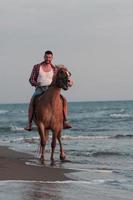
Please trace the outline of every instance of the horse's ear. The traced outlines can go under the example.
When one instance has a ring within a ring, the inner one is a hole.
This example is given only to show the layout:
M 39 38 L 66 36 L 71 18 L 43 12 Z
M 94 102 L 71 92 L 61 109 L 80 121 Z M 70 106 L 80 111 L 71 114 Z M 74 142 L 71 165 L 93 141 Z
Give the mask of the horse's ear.
M 71 73 L 66 66 L 62 65 L 62 68 L 66 70 L 68 74 L 68 76 L 71 76 Z
M 67 67 L 62 64 L 58 65 L 56 65 L 55 64 L 56 70 L 57 68 L 56 73 L 61 69 L 65 69 L 63 70 L 67 71 L 69 78 L 71 76 L 71 72 L 67 69 Z
M 70 77 L 72 75 L 70 71 L 68 71 Z

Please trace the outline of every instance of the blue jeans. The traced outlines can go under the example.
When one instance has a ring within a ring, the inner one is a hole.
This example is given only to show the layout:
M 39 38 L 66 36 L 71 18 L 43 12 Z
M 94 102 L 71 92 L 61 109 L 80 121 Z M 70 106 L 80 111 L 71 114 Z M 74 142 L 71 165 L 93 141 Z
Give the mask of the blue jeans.
M 48 88 L 48 86 L 38 86 L 37 88 L 36 86 L 35 92 L 34 92 L 32 97 L 33 97 L 43 94 Z

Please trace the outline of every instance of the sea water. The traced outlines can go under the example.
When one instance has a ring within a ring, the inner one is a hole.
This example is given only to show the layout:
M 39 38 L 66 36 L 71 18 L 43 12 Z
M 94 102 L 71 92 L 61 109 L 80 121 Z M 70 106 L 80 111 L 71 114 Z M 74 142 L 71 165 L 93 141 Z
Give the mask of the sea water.
M 72 129 L 64 130 L 62 132 L 62 142 L 64 147 L 68 162 L 62 163 L 59 160 L 59 145 L 57 144 L 55 155 L 56 165 L 53 167 L 74 169 L 76 172 L 66 175 L 72 180 L 62 182 L 58 181 L 54 182 L 22 181 L 16 181 L 12 180 L 0 182 L 0 199 L 45 199 L 91 199 L 106 199 L 104 200 L 113 199 L 126 199 L 124 200 L 132 199 L 133 193 L 133 101 L 105 101 L 103 102 L 73 102 L 69 103 L 69 109 L 68 118 L 72 126 Z M 15 150 L 29 153 L 35 156 L 33 160 L 27 160 L 26 165 L 35 165 L 40 167 L 40 163 L 38 162 L 39 150 L 39 136 L 34 125 L 34 130 L 31 132 L 26 132 L 24 129 L 27 123 L 27 116 L 28 104 L 0 104 L 0 145 L 6 145 Z M 49 166 L 50 160 L 51 133 L 50 132 L 48 142 L 46 148 L 46 165 Z M 6 192 L 7 188 L 12 190 L 12 197 Z

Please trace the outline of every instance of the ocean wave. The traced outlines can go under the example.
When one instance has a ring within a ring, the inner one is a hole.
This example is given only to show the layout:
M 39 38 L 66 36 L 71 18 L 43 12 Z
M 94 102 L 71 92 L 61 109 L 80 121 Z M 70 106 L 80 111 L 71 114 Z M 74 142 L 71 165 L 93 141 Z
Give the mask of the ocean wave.
M 97 151 L 99 152 L 94 152 L 90 154 L 90 156 L 97 157 L 101 157 L 104 156 L 102 157 L 113 156 L 122 156 L 123 154 L 119 152 L 107 151 Z
M 23 143 L 29 143 L 33 144 L 38 142 L 39 138 L 39 135 L 38 137 L 34 137 L 28 138 L 21 136 L 23 137 L 18 136 L 20 137 L 14 137 L 16 138 L 12 137 L 14 138 L 10 137 L 2 138 L 0 139 L 0 143 L 14 143 L 18 142 Z
M 8 127 L 3 126 L 1 127 L 0 128 L 0 132 L 6 132 L 11 130 L 11 128 L 7 126 Z
M 11 131 L 14 132 L 22 132 L 22 131 L 26 132 L 27 131 L 23 128 L 25 127 L 14 126 L 16 125 L 11 125 L 10 128 Z M 37 131 L 37 127 L 32 127 L 32 131 Z
M 10 142 L 18 142 L 16 141 L 29 143 L 35 144 L 34 143 L 38 142 L 39 138 L 39 136 L 37 137 L 33 137 L 29 138 L 23 137 L 19 137 L 11 139 L 10 138 Z
M 115 129 L 109 128 L 101 128 L 97 127 L 99 128 L 93 127 L 92 128 L 90 127 L 84 126 L 82 129 L 81 126 L 76 128 L 75 127 L 71 129 L 73 130 L 71 131 L 78 131 L 82 132 L 80 131 L 84 132 L 85 130 L 89 132 L 103 132 L 112 131 Z
M 19 127 L 12 125 L 11 124 L 10 130 L 14 132 L 15 130 L 15 132 L 18 131 L 16 132 L 23 131 L 24 131 L 24 128 L 23 127 Z
M 65 135 L 60 138 L 63 140 L 91 140 L 94 139 L 92 140 L 97 139 L 107 139 L 110 137 L 108 136 L 75 136 Z M 33 136 L 29 137 L 21 137 L 21 139 L 20 138 L 18 139 L 19 138 L 14 139 L 14 141 L 18 141 L 19 140 L 20 141 L 21 140 L 25 142 L 30 143 L 35 143 L 39 140 L 39 136 L 34 137 L 36 136 L 31 137 Z M 49 139 L 52 139 L 52 135 L 49 135 Z
M 120 139 L 125 139 L 129 137 L 129 138 L 133 138 L 133 136 L 131 135 L 121 136 L 123 135 L 111 136 L 112 137 L 108 136 L 74 136 L 76 137 L 67 135 L 66 136 L 62 136 L 62 140 L 67 141 L 76 141 L 80 140 L 84 141 L 99 140 Z M 38 144 L 38 143 L 40 139 L 39 135 L 37 136 L 25 137 L 25 136 L 23 137 L 19 137 L 21 136 L 14 138 L 9 137 L 5 140 L 8 141 L 10 143 L 20 142 L 21 143 L 34 144 Z M 79 156 L 86 156 L 84 157 L 93 156 L 119 156 L 119 153 L 115 152 L 116 153 L 112 152 L 104 152 L 100 153 L 100 152 L 92 154 L 92 153 L 87 154 L 83 152 L 81 153 L 80 151 L 78 154 L 77 150 L 75 153 L 74 151 L 74 155 Z M 50 136 L 49 134 L 49 142 L 51 142 L 52 138 L 51 134 Z
M 121 184 L 126 182 L 126 180 L 124 179 L 118 179 L 120 180 L 112 179 L 95 179 L 90 181 L 82 180 L 73 180 L 57 181 L 44 181 L 28 180 L 0 180 L 0 185 L 11 183 L 15 184 L 24 183 L 35 183 L 50 184 L 72 184 L 85 185 L 83 184 L 87 185 L 86 184 L 88 185 L 93 184 L 91 185 L 107 184 L 117 186 L 121 185 Z
M 12 132 L 23 132 L 24 131 L 25 133 L 26 129 L 25 131 L 24 127 L 14 125 L 10 124 L 12 125 L 7 126 L 9 125 L 5 126 L 0 126 L 0 131 L 5 132 L 9 131 Z M 37 128 L 35 127 L 33 127 L 33 131 L 37 130 Z
M 124 135 L 120 134 L 116 134 L 118 135 L 110 136 L 110 138 L 114 139 L 112 138 L 116 139 L 120 139 L 133 138 L 133 135 L 131 134 Z
M 121 134 L 115 134 L 117 135 L 112 135 L 108 136 L 110 135 L 98 136 L 91 135 L 89 136 L 82 136 L 84 135 L 74 136 L 66 135 L 62 136 L 62 139 L 67 140 L 96 140 L 94 139 L 98 140 L 102 140 L 106 139 L 104 140 L 109 139 L 120 139 L 133 138 L 133 134 L 129 134 L 125 135 Z
M 10 113 L 13 114 L 20 114 L 24 113 L 27 114 L 27 112 L 23 110 L 10 110 Z
M 114 118 L 130 118 L 131 116 L 129 114 L 125 113 L 114 113 L 109 115 L 111 116 L 109 117 Z
M 0 114 L 4 114 L 10 111 L 6 110 L 0 110 Z
M 79 135 L 75 136 L 69 135 L 63 135 L 63 133 L 61 139 L 64 140 L 102 140 L 117 139 L 126 139 L 130 138 L 131 139 L 133 138 L 133 134 L 129 134 L 123 135 L 125 134 L 108 135 Z M 14 132 L 21 132 L 25 131 L 24 128 L 20 127 L 16 127 L 14 126 L 12 127 L 0 127 L 0 132 L 11 132 L 9 131 Z M 39 135 L 35 137 L 31 135 L 30 139 L 29 137 L 23 137 L 23 139 L 25 142 L 34 143 L 39 139 Z M 50 140 L 52 137 L 52 136 L 50 133 L 49 136 Z M 17 141 L 17 138 L 16 139 Z
M 29 180 L 0 180 L 0 185 L 6 184 L 9 183 L 40 183 L 45 184 L 43 183 L 48 184 L 56 184 L 54 183 L 59 184 L 68 184 L 72 183 L 81 184 L 89 184 L 92 182 L 88 181 L 76 181 L 72 180 L 60 181 L 43 181 Z
M 13 138 L 5 137 L 7 138 L 1 138 L 0 141 L 1 144 L 6 144 L 13 143 L 20 142 L 24 141 L 24 138 L 23 137 Z
M 6 131 L 11 132 L 20 132 L 25 131 L 23 127 L 19 127 L 12 125 L 8 125 L 10 126 L 1 126 L 0 129 L 1 132 L 8 132 Z
M 92 140 L 97 139 L 108 139 L 111 137 L 109 136 L 82 136 L 84 135 L 75 136 L 66 135 L 62 136 L 62 139 L 67 140 L 91 140 L 94 139 Z
M 125 153 L 114 151 L 89 151 L 91 152 L 85 151 L 80 151 L 76 150 L 78 151 L 72 151 L 69 153 L 73 156 L 85 158 L 92 157 L 97 157 L 95 158 L 101 157 L 105 158 L 106 157 L 120 157 L 122 156 L 131 157 L 133 156 L 127 153 Z M 85 161 L 84 165 L 86 163 Z
M 24 137 L 17 137 L 19 138 L 14 138 L 10 139 L 11 144 L 13 142 L 21 141 L 24 141 Z
M 76 184 L 89 184 L 92 182 L 88 181 L 78 181 L 72 180 L 58 181 L 43 181 L 29 180 L 0 180 L 0 185 L 6 184 L 9 183 L 40 183 L 45 184 L 43 183 L 48 184 L 56 184 L 54 183 L 59 184 L 71 184 L 69 183 Z
M 23 138 L 23 140 L 24 142 L 34 144 L 38 142 L 39 138 L 39 135 L 38 137 L 27 138 Z

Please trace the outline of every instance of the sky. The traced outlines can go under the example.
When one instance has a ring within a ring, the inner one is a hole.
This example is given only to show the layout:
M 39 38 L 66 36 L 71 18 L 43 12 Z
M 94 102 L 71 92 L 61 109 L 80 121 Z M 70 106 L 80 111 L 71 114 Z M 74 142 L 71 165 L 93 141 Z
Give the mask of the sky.
M 53 64 L 64 64 L 71 71 L 74 84 L 68 91 L 62 92 L 65 97 L 70 101 L 93 101 L 116 100 L 133 100 L 133 55 L 133 0 L 127 0 L 47 0 L 0 0 L 0 93 L 0 103 L 28 103 L 35 89 L 29 84 L 28 80 L 34 65 L 42 61 L 45 50 L 52 50 L 54 55 Z

